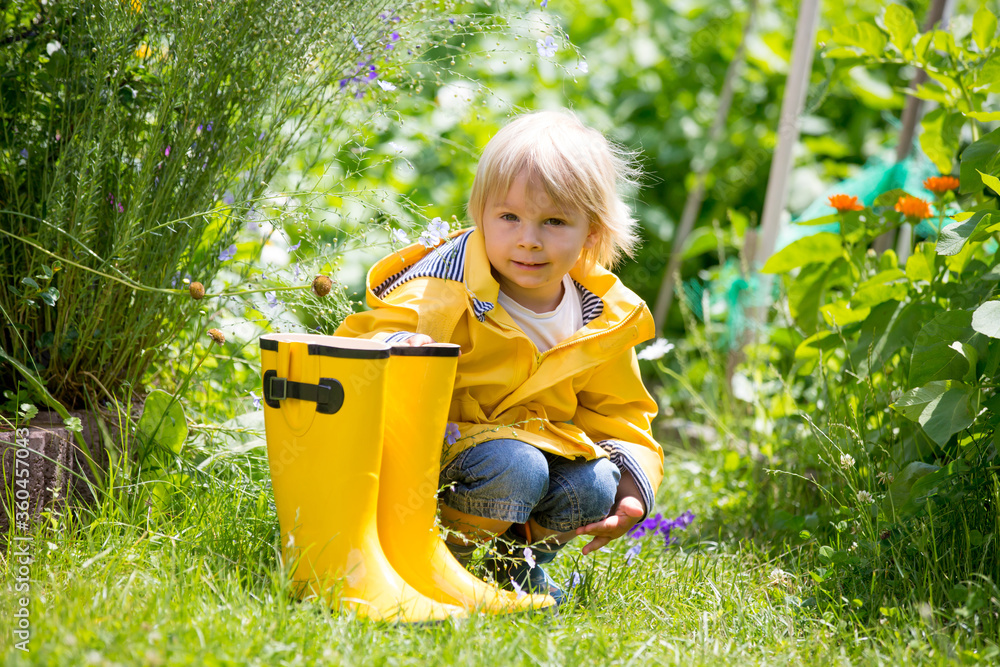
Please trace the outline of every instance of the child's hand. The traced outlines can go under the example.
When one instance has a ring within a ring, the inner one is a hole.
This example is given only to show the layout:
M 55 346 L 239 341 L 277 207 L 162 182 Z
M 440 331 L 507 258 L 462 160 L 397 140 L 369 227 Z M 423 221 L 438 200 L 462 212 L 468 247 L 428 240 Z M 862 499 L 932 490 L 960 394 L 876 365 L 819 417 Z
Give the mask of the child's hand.
M 596 537 L 583 547 L 582 554 L 588 554 L 597 550 L 608 544 L 612 540 L 621 537 L 638 522 L 645 512 L 641 499 L 627 494 L 618 502 L 614 512 L 602 520 L 576 529 L 576 535 L 588 534 Z

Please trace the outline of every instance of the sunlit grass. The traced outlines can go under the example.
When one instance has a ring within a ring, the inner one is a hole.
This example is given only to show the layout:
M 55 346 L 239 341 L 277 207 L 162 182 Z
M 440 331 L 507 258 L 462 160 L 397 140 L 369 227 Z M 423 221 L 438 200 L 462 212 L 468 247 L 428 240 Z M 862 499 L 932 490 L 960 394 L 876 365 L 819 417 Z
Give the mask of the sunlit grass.
M 314 603 L 293 602 L 277 556 L 275 515 L 261 471 L 261 450 L 218 460 L 162 512 L 146 504 L 138 486 L 124 486 L 91 511 L 54 516 L 34 529 L 29 653 L 9 648 L 10 631 L 3 633 L 8 664 L 205 664 L 295 665 L 300 664 L 677 664 L 943 664 L 996 652 L 995 637 L 964 633 L 954 625 L 941 625 L 931 607 L 899 608 L 883 621 L 867 625 L 850 605 L 814 605 L 814 583 L 807 571 L 817 566 L 807 549 L 796 548 L 773 557 L 751 545 L 718 544 L 697 520 L 677 547 L 664 548 L 656 536 L 643 538 L 640 552 L 629 560 L 624 553 L 638 542 L 624 538 L 595 556 L 581 556 L 578 543 L 568 547 L 550 571 L 557 581 L 566 582 L 581 574 L 571 602 L 554 615 L 480 616 L 433 624 L 400 625 L 371 622 L 332 612 Z M 670 455 L 658 509 L 671 516 L 683 508 L 703 513 L 710 467 L 698 465 L 702 454 Z M 9 587 L 2 592 L 2 609 L 15 609 L 15 596 Z

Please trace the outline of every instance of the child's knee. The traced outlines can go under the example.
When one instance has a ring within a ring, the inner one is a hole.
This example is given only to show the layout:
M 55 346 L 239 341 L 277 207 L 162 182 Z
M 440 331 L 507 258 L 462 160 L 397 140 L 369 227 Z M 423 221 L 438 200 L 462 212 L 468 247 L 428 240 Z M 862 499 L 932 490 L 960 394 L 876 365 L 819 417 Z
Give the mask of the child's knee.
M 441 484 L 447 488 L 441 497 L 445 504 L 462 511 L 489 517 L 519 522 L 526 520 L 526 513 L 539 502 L 548 490 L 549 482 L 548 463 L 543 453 L 535 447 L 516 440 L 496 440 L 482 443 L 460 454 L 441 472 Z

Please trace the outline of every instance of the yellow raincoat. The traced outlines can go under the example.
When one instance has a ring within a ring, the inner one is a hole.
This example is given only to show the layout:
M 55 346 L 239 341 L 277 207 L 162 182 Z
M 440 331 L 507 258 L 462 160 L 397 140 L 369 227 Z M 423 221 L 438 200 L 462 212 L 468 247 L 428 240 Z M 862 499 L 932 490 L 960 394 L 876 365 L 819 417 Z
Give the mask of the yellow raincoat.
M 449 420 L 457 424 L 461 437 L 444 451 L 443 465 L 469 446 L 500 438 L 514 438 L 561 457 L 590 459 L 608 456 L 636 479 L 648 512 L 662 477 L 662 451 L 649 428 L 658 408 L 641 382 L 634 346 L 654 336 L 653 320 L 645 303 L 608 271 L 598 266 L 584 274 L 580 263 L 569 273 L 581 295 L 585 326 L 569 338 L 542 354 L 497 302 L 499 285 L 492 275 L 481 232 L 475 229 L 458 232 L 433 250 L 415 243 L 380 260 L 367 275 L 367 303 L 371 310 L 349 315 L 335 333 L 339 336 L 372 338 L 393 343 L 410 332 L 426 334 L 436 341 L 459 344 L 461 349 Z

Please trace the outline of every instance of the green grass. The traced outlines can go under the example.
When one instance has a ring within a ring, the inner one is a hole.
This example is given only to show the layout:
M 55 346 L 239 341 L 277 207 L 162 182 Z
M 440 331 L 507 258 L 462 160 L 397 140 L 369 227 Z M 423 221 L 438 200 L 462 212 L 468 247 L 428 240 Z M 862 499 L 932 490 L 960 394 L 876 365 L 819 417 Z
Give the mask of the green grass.
M 783 551 L 779 545 L 766 545 L 775 558 L 750 542 L 719 543 L 693 525 L 682 546 L 663 549 L 656 537 L 645 538 L 641 552 L 628 564 L 624 553 L 637 542 L 623 538 L 595 556 L 581 556 L 578 543 L 568 547 L 550 570 L 557 581 L 569 581 L 575 571 L 584 577 L 573 598 L 557 615 L 481 616 L 428 625 L 379 624 L 337 614 L 310 603 L 291 602 L 276 556 L 276 520 L 266 490 L 260 448 L 219 458 L 199 472 L 192 468 L 194 482 L 161 513 L 144 501 L 141 487 L 124 486 L 89 513 L 55 515 L 35 527 L 30 610 L 31 635 L 28 654 L 12 648 L 10 625 L 18 601 L 10 585 L 0 592 L 0 641 L 7 665 L 292 665 L 453 664 L 572 665 L 589 663 L 625 665 L 756 664 L 970 664 L 996 653 L 996 638 L 965 634 L 957 624 L 940 625 L 934 610 L 901 606 L 896 615 L 867 628 L 849 605 L 821 610 L 807 602 L 814 593 L 808 570 L 814 566 L 807 548 Z M 685 509 L 706 514 L 718 480 L 704 453 L 669 454 L 659 510 L 672 516 Z

